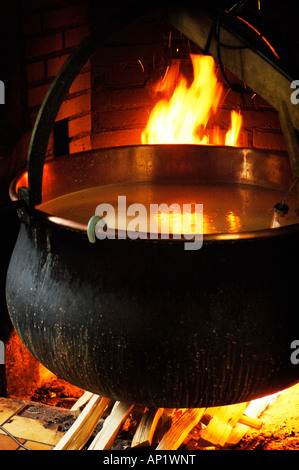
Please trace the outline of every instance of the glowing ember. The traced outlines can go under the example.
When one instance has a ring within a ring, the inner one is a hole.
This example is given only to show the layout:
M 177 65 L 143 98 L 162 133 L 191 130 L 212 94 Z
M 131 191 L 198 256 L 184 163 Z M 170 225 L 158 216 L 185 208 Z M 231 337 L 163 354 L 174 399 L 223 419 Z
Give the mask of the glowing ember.
M 193 83 L 189 87 L 186 78 L 181 74 L 177 62 L 168 68 L 165 75 L 157 85 L 155 91 L 161 93 L 163 97 L 155 106 L 150 115 L 146 128 L 143 132 L 141 138 L 142 144 L 210 144 L 219 145 L 223 144 L 220 140 L 216 127 L 212 139 L 206 131 L 206 128 L 210 118 L 217 110 L 222 94 L 222 86 L 217 80 L 214 59 L 210 56 L 195 55 L 191 54 L 194 76 Z M 233 110 L 231 116 L 231 126 L 225 137 L 225 145 L 236 146 L 242 122 L 241 116 Z

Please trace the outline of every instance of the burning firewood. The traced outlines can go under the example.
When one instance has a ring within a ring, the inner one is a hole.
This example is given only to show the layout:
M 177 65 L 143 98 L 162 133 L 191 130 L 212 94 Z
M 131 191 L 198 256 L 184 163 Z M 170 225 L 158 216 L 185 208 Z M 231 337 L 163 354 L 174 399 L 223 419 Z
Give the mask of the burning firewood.
M 189 433 L 199 422 L 203 415 L 205 408 L 195 408 L 186 410 L 176 422 L 169 430 L 164 436 L 159 444 L 155 450 L 176 450 L 182 443 Z
M 151 446 L 153 437 L 158 423 L 164 411 L 163 408 L 153 409 L 149 409 L 143 414 L 137 429 L 134 435 L 132 442 L 131 447 Z
M 87 391 L 81 396 L 71 408 L 71 410 L 74 415 L 75 416 L 79 416 L 82 410 L 82 409 L 94 395 L 93 393 Z
M 109 450 L 111 447 L 122 425 L 135 405 L 133 405 L 121 402 L 116 402 L 110 414 L 106 419 L 104 425 L 102 429 L 94 439 L 88 449 L 89 450 Z
M 253 418 L 254 417 L 249 417 L 245 415 L 243 415 L 238 421 L 239 424 L 242 424 L 250 427 L 254 429 L 260 430 L 262 428 L 263 422 L 261 419 Z
M 71 427 L 55 447 L 54 450 L 81 450 L 92 434 L 100 419 L 103 415 L 106 409 L 111 404 L 111 399 L 103 398 L 97 395 L 93 395 L 89 402 Z
M 215 446 L 220 446 L 220 447 L 225 445 L 234 427 L 242 416 L 247 407 L 249 403 L 240 403 L 242 404 L 231 405 L 219 407 L 211 408 L 207 408 L 203 416 L 203 421 L 206 425 L 202 432 L 200 436 L 203 441 L 208 442 Z
M 126 403 L 103 398 L 86 391 L 71 409 L 72 413 L 80 413 L 75 422 L 53 450 L 80 450 L 88 446 L 88 450 L 107 450 L 111 449 L 121 430 L 131 436 L 131 448 L 146 447 L 159 451 L 164 450 L 176 450 L 181 446 L 188 446 L 190 441 L 196 439 L 196 448 L 218 448 L 236 445 L 248 431 L 250 427 L 260 430 L 264 422 L 258 418 L 263 410 L 274 400 L 278 394 L 269 396 L 249 402 L 209 408 L 173 409 L 140 407 Z M 104 423 L 100 431 L 91 439 L 101 417 Z

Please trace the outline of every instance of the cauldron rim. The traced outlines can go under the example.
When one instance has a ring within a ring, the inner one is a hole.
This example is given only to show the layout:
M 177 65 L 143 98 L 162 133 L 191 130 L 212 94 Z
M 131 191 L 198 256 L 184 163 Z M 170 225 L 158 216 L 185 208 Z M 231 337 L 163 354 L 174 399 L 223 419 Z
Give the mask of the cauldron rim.
M 114 147 L 94 149 L 75 153 L 72 157 L 88 156 L 94 153 L 100 153 L 124 151 L 131 149 L 148 148 L 154 148 L 158 149 L 162 147 L 174 148 L 200 148 L 222 150 L 232 152 L 243 152 L 245 156 L 247 153 L 256 154 L 266 157 L 270 155 L 274 155 L 278 158 L 285 158 L 288 162 L 288 157 L 287 152 L 282 152 L 276 153 L 261 149 L 242 147 L 236 147 L 216 145 L 180 144 L 160 144 L 140 145 L 126 145 Z M 244 240 L 250 240 L 275 237 L 293 233 L 299 233 L 299 223 L 273 229 L 269 228 L 249 231 L 212 233 L 203 235 L 204 242 L 236 242 Z M 39 219 L 39 222 L 49 225 L 56 226 L 62 229 L 71 230 L 86 236 L 87 224 L 77 222 L 73 220 L 51 215 L 35 207 L 35 217 Z M 9 189 L 9 196 L 12 201 L 18 200 L 18 183 L 25 174 L 27 170 L 24 168 L 19 171 L 11 182 Z M 45 159 L 45 165 L 55 165 L 57 161 L 61 162 L 71 156 L 65 155 L 58 158 L 49 157 Z M 170 234 L 168 240 L 160 240 L 164 242 L 184 243 L 184 239 L 173 238 Z M 145 242 L 151 238 L 149 232 L 144 240 Z M 116 228 L 115 233 L 115 238 L 118 239 L 118 231 Z M 128 235 L 125 239 L 129 240 Z

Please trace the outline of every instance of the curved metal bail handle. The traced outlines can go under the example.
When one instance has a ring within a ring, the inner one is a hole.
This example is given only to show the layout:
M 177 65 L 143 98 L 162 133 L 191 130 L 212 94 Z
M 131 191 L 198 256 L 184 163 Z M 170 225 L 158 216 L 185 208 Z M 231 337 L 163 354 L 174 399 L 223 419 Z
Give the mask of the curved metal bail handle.
M 110 18 L 105 18 L 104 24 L 100 23 L 93 23 L 90 27 L 90 32 L 81 42 L 65 62 L 50 87 L 39 111 L 33 130 L 27 156 L 28 188 L 19 188 L 19 198 L 24 199 L 29 209 L 33 209 L 34 207 L 42 202 L 42 189 L 43 169 L 49 138 L 58 112 L 63 100 L 76 76 L 84 65 L 91 57 L 98 47 L 102 45 L 123 27 L 145 14 L 157 8 L 152 1 L 151 6 L 144 6 L 142 1 L 139 6 L 132 5 L 131 8 L 126 5 L 123 9 L 119 10 Z
M 27 204 L 31 209 L 42 202 L 42 184 L 44 163 L 50 135 L 58 112 L 63 100 L 75 78 L 96 47 L 95 41 L 93 35 L 87 35 L 73 53 L 69 57 L 63 65 L 50 87 L 42 104 L 35 122 L 31 138 L 27 155 L 28 189 L 20 188 L 19 192 L 19 196 L 26 199 Z

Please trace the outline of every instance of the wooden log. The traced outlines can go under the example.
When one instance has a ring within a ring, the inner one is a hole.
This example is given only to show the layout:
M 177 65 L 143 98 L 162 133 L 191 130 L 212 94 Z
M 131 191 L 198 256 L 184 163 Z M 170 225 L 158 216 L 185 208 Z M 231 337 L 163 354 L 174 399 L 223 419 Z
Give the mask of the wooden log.
M 251 401 L 245 412 L 246 414 L 246 418 L 255 419 L 259 418 L 264 410 L 272 403 L 274 402 L 281 392 L 258 399 Z M 246 435 L 250 428 L 248 425 L 243 424 L 239 422 L 236 424 L 227 440 L 226 445 L 231 446 L 235 445 Z M 244 420 L 244 415 L 242 415 L 241 420 Z
M 78 417 L 80 414 L 83 408 L 93 396 L 94 394 L 91 392 L 86 391 L 83 394 L 75 403 L 71 408 L 70 410 L 74 415 Z
M 205 411 L 205 408 L 195 408 L 186 410 L 178 420 L 173 424 L 169 430 L 163 437 L 156 450 L 177 450 L 189 433 L 199 422 Z
M 109 416 L 107 417 L 101 430 L 97 435 L 89 446 L 88 450 L 109 450 L 111 447 L 122 425 L 127 418 L 134 405 L 129 404 L 117 401 L 114 405 Z
M 106 409 L 111 404 L 111 399 L 103 398 L 97 395 L 93 395 L 89 402 L 74 423 L 58 443 L 53 450 L 81 450 L 92 434 L 99 421 Z
M 151 446 L 154 433 L 156 429 L 158 423 L 163 413 L 164 409 L 162 408 L 153 408 L 147 410 L 143 415 L 137 428 L 132 441 L 131 447 L 138 447 Z
M 260 419 L 255 418 L 247 416 L 243 414 L 243 415 L 238 421 L 239 424 L 242 424 L 255 429 L 259 430 L 261 429 L 263 425 L 263 421 Z
M 230 405 L 219 407 L 214 409 L 210 408 L 205 411 L 207 415 L 211 416 L 211 418 L 207 425 L 200 435 L 201 439 L 215 446 L 224 447 L 234 427 L 243 414 L 247 407 L 249 403 L 242 403 L 240 404 Z
M 226 442 L 226 447 L 231 447 L 236 446 L 249 431 L 251 429 L 247 426 L 239 423 L 237 423 L 232 430 L 232 431 Z
M 231 433 L 226 442 L 226 446 L 234 446 L 238 444 L 245 435 L 249 432 L 250 428 L 253 428 L 259 430 L 261 429 L 263 423 L 262 421 L 255 418 L 250 418 L 246 416 L 244 420 L 243 422 L 243 420 L 244 414 L 243 416 L 233 428 Z

